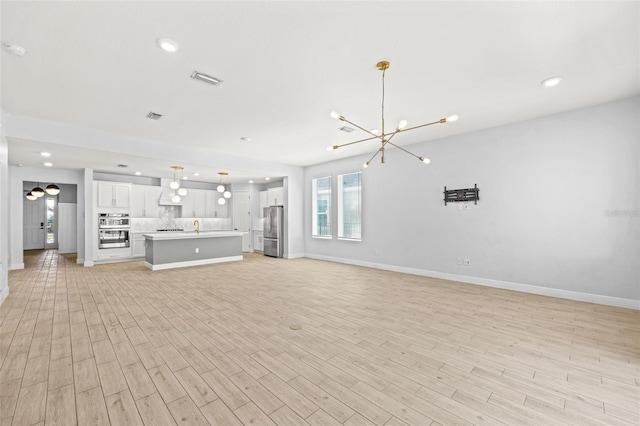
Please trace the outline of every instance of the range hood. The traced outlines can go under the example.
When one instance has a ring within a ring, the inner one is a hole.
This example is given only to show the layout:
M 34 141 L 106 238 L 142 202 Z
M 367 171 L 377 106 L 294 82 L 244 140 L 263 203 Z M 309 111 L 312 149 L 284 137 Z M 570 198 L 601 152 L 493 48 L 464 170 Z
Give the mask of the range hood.
M 181 201 L 175 204 L 171 199 L 176 192 L 168 187 L 172 179 L 161 178 L 161 184 L 162 192 L 158 204 L 161 206 L 182 206 L 183 202 L 181 196 Z
M 174 194 L 176 192 L 170 189 L 163 189 L 163 190 L 160 197 L 158 202 L 160 206 L 182 206 L 183 202 L 183 201 L 181 196 L 181 201 L 177 203 L 173 202 L 171 198 Z

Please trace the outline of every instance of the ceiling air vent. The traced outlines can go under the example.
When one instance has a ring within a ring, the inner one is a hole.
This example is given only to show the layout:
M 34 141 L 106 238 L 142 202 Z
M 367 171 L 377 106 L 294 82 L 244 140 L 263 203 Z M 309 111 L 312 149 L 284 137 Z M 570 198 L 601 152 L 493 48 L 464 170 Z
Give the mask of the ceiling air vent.
M 217 78 L 197 71 L 193 71 L 192 75 L 191 73 L 191 78 L 202 81 L 209 84 L 216 86 L 220 85 L 223 81 Z
M 146 117 L 152 120 L 159 120 L 162 116 L 162 114 L 160 114 L 153 112 L 149 112 Z
M 339 128 L 339 130 L 344 132 L 349 133 L 353 132 L 355 129 L 351 127 L 347 126 L 342 126 L 344 127 Z

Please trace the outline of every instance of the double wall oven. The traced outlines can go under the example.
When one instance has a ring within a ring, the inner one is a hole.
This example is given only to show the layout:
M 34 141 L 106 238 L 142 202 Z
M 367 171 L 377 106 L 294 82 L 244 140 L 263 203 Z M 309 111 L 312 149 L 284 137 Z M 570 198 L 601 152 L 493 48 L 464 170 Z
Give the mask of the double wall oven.
M 130 247 L 130 218 L 128 213 L 100 213 L 98 217 L 98 248 L 101 249 L 122 248 L 126 248 Z

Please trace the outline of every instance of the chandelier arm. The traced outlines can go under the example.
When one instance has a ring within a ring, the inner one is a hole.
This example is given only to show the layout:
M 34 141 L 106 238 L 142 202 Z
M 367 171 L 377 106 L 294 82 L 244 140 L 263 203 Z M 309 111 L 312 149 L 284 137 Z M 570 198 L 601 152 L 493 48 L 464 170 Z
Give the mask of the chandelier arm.
M 373 137 L 372 137 L 359 140 L 343 144 L 339 145 L 335 145 L 334 144 L 333 149 L 337 149 L 346 146 L 351 145 L 362 142 L 371 140 L 376 139 L 379 137 L 377 136 Z
M 374 154 L 366 163 L 367 164 L 368 164 L 375 159 L 375 158 L 383 149 L 383 147 L 382 147 L 378 149 Z
M 421 157 L 414 154 L 400 146 L 391 142 L 388 140 L 387 139 L 387 143 L 395 147 L 416 158 L 422 161 L 422 159 Z
M 369 134 L 370 134 L 376 138 L 382 138 L 382 135 L 377 135 L 369 130 L 358 125 L 354 123 L 343 117 L 343 119 L 342 121 L 346 122 L 359 129 Z
M 437 121 L 432 122 L 404 129 L 399 129 L 395 131 L 398 132 L 406 132 L 411 130 L 420 128 L 436 124 L 439 124 L 446 123 L 446 118 L 444 118 Z

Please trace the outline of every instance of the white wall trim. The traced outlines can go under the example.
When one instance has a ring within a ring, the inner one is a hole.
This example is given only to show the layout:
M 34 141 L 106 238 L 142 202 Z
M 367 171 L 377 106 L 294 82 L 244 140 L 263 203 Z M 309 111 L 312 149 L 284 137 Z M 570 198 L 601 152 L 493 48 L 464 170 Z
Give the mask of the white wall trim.
M 307 256 L 303 253 L 294 253 L 292 254 L 288 254 L 283 257 L 289 259 L 302 258 Z
M 94 266 L 94 261 L 84 261 L 83 264 L 83 266 L 87 267 L 91 267 Z M 78 263 L 80 263 L 79 260 Z
M 604 305 L 639 310 L 640 310 L 640 300 L 636 300 L 565 290 L 497 280 L 420 269 L 363 261 L 311 254 L 306 254 L 305 257 L 313 259 L 329 261 L 390 271 L 442 279 L 515 291 L 546 296 Z
M 16 264 L 12 264 L 9 266 L 9 270 L 20 270 L 25 268 L 24 263 L 18 263 Z
M 0 293 L 0 305 L 6 299 L 9 294 L 9 287 L 7 286 L 1 290 Z

